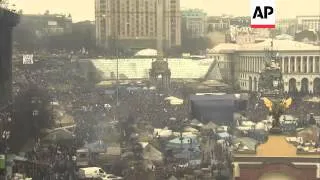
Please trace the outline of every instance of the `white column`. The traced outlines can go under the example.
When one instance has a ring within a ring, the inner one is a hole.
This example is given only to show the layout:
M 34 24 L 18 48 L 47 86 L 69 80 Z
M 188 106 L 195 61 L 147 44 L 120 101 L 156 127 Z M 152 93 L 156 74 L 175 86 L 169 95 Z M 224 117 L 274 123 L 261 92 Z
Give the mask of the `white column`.
M 307 72 L 305 73 L 310 73 L 309 64 L 309 60 L 310 56 L 307 56 Z
M 288 58 L 288 73 L 292 72 L 291 71 L 291 58 L 290 57 L 286 57 Z
M 294 56 L 294 72 L 297 73 L 297 58 L 298 57 Z
M 300 72 L 303 73 L 304 73 L 304 68 L 303 63 L 304 59 L 303 61 L 303 56 L 300 56 Z
M 253 57 L 250 57 L 249 62 L 250 72 L 253 72 L 253 65 L 254 67 L 253 61 Z
M 313 56 L 313 62 L 312 60 L 313 66 L 313 71 L 312 69 L 313 73 L 316 73 L 316 61 L 315 63 L 316 59 L 316 56 Z
M 246 72 L 248 72 L 248 57 L 247 55 L 245 59 L 246 63 Z
M 285 71 L 284 72 L 285 68 L 284 64 L 285 66 L 284 61 L 284 57 L 281 57 L 281 61 L 282 65 L 281 64 L 282 73 L 286 72 Z
M 318 57 L 318 61 L 317 64 L 318 62 L 318 66 L 319 70 L 318 68 L 318 73 L 320 73 L 320 56 L 316 56 Z
M 256 65 L 256 57 L 253 57 L 253 65 L 254 69 L 253 67 L 253 72 L 256 72 L 256 68 L 257 70 Z

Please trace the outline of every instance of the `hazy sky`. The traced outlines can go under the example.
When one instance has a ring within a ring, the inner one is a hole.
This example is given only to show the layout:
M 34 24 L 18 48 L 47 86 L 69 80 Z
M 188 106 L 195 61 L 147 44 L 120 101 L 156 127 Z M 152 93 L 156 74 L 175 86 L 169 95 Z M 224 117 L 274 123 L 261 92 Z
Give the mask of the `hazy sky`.
M 71 13 L 72 17 L 75 22 L 85 20 L 94 20 L 94 0 L 11 0 L 12 3 L 16 4 L 18 9 L 22 9 L 25 14 L 34 13 L 32 14 L 44 13 L 47 9 L 53 13 Z M 180 0 L 181 8 L 187 9 L 188 8 L 200 8 L 205 10 L 209 15 L 213 15 L 230 14 L 237 16 L 249 16 L 250 0 Z M 294 17 L 298 15 L 320 15 L 320 0 L 276 0 L 277 12 L 277 18 L 290 18 Z

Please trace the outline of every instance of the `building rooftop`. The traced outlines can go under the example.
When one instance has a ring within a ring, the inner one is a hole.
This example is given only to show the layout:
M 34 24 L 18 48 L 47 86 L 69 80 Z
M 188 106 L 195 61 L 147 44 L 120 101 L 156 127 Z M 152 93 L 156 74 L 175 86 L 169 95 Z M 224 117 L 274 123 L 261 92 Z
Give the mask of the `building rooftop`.
M 297 149 L 294 145 L 287 142 L 285 136 L 269 136 L 268 141 L 265 143 L 257 147 L 256 152 L 256 156 L 267 157 L 296 157 L 297 155 Z
M 230 52 L 228 53 L 232 52 L 231 53 L 238 50 L 241 47 L 237 44 L 229 43 L 222 43 L 220 44 L 219 44 L 213 48 L 209 50 L 208 49 L 208 53 L 227 53 Z
M 316 46 L 300 42 L 289 40 L 279 40 L 275 39 L 277 40 L 273 40 L 273 45 L 275 50 L 276 49 L 278 51 L 309 51 L 307 50 L 315 51 L 319 51 L 319 46 Z M 260 43 L 250 44 L 246 44 L 240 47 L 242 48 L 238 49 L 241 51 L 264 51 L 266 47 L 267 48 L 270 47 L 272 39 L 268 39 Z
M 272 158 L 282 157 L 285 158 L 312 158 L 319 157 L 320 153 L 320 152 L 314 151 L 299 151 L 298 149 L 299 147 L 297 143 L 291 143 L 286 136 L 282 135 L 269 135 L 268 140 L 264 143 L 257 146 L 255 150 L 253 150 L 243 151 L 243 150 L 235 152 L 235 156 L 240 157 L 252 157 L 267 158 L 265 157 Z
M 266 49 L 264 48 L 269 48 L 271 44 L 272 39 L 267 39 L 262 42 L 258 43 L 244 44 L 241 45 L 229 43 L 222 43 L 216 46 L 212 49 L 208 50 L 208 53 L 224 53 L 236 51 L 263 51 Z M 274 39 L 273 42 L 274 49 L 278 51 L 319 51 L 320 47 L 318 46 L 313 45 L 295 41 L 290 40 L 286 40 Z

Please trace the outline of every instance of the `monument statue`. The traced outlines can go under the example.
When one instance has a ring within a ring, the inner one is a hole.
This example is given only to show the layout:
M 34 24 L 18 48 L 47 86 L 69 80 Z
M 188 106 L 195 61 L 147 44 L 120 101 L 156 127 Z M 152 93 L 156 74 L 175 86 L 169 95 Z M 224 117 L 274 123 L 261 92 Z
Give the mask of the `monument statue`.
M 276 100 L 272 101 L 269 99 L 265 97 L 263 98 L 262 98 L 266 107 L 268 108 L 269 112 L 273 119 L 272 126 L 272 130 L 271 128 L 270 132 L 276 132 L 280 133 L 281 131 L 280 123 L 280 119 L 281 115 L 283 115 L 286 109 L 288 109 L 292 103 L 292 98 L 283 99 L 279 101 Z

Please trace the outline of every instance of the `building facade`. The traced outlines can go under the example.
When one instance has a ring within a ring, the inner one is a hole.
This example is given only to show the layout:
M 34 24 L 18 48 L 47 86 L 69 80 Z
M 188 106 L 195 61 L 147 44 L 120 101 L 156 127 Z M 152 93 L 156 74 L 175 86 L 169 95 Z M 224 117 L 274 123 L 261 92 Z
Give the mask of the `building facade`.
M 192 38 L 197 38 L 202 37 L 206 35 L 207 29 L 206 23 L 207 15 L 203 10 L 197 9 L 189 9 L 191 10 L 186 10 L 182 12 L 182 16 L 183 26 L 182 28 L 185 28 Z
M 209 32 L 212 31 L 224 31 L 228 30 L 231 26 L 242 27 L 249 27 L 250 25 L 250 17 L 239 17 L 221 16 L 211 16 L 207 18 L 207 24 Z
M 37 15 L 29 14 L 25 14 L 21 16 L 21 19 L 19 24 L 16 29 L 27 29 L 34 33 L 39 38 L 47 36 L 56 35 L 61 35 L 67 33 L 71 33 L 72 31 L 72 19 L 71 15 L 68 16 L 60 14 L 51 14 L 47 13 L 45 14 Z
M 278 59 L 280 63 L 279 65 L 283 73 L 284 87 L 285 92 L 292 93 L 296 92 L 307 93 L 311 93 L 320 94 L 320 61 L 319 46 L 316 46 L 299 42 L 284 40 L 273 40 L 274 48 L 278 53 Z M 226 50 L 229 49 L 234 50 L 234 56 L 226 56 L 230 58 L 226 58 L 223 62 L 229 64 L 235 63 L 235 79 L 241 90 L 252 92 L 258 91 L 258 87 L 260 72 L 265 68 L 266 53 L 266 49 L 270 48 L 271 38 L 261 43 L 238 45 L 235 48 L 235 44 L 225 44 L 222 48 L 221 46 L 208 52 L 208 57 L 213 57 L 217 55 L 222 56 L 224 55 Z M 229 75 L 231 72 L 231 68 L 229 72 Z
M 279 19 L 278 21 L 277 19 L 276 25 L 276 29 L 280 31 L 282 33 L 280 34 L 285 34 L 294 35 L 296 30 L 296 19 Z
M 234 180 L 303 180 L 320 180 L 320 166 L 318 158 L 319 156 L 319 152 L 301 152 L 292 144 L 286 141 L 286 137 L 279 135 L 270 135 L 267 142 L 256 147 L 254 151 L 248 150 L 243 150 L 235 152 L 233 157 L 234 161 L 233 163 L 234 167 Z
M 161 5 L 164 10 L 162 14 L 163 16 L 163 39 L 165 48 L 169 48 L 175 46 L 179 46 L 181 43 L 181 23 L 180 4 L 180 0 L 135 0 L 137 1 L 129 0 L 96 0 L 95 3 L 96 36 L 97 41 L 97 45 L 109 48 L 115 39 L 119 46 L 125 47 L 142 49 L 149 48 L 156 48 L 157 28 L 157 6 Z
M 296 19 L 297 23 L 297 27 L 299 31 L 308 30 L 320 31 L 320 17 L 319 15 L 315 16 L 317 15 L 313 16 L 297 16 Z

